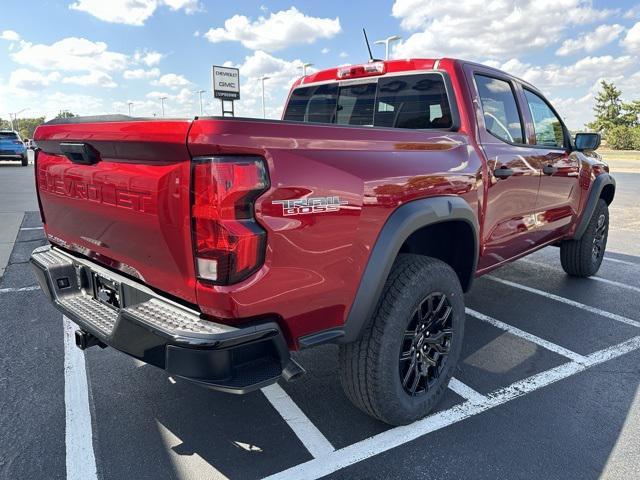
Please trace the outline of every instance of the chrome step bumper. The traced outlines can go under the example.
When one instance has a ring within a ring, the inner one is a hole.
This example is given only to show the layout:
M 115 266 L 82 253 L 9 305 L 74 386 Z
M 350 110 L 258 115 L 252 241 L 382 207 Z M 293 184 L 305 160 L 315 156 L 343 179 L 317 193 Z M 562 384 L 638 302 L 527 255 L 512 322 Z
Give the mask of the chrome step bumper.
M 160 295 L 146 286 L 114 272 L 86 259 L 48 245 L 34 250 L 30 260 L 37 279 L 43 291 L 57 308 L 81 328 L 102 342 L 141 360 L 164 369 L 170 373 L 213 388 L 234 393 L 245 393 L 277 381 L 290 361 L 289 351 L 279 326 L 274 322 L 264 322 L 238 328 L 203 319 L 198 312 Z M 113 306 L 97 299 L 95 275 L 119 285 L 119 306 Z

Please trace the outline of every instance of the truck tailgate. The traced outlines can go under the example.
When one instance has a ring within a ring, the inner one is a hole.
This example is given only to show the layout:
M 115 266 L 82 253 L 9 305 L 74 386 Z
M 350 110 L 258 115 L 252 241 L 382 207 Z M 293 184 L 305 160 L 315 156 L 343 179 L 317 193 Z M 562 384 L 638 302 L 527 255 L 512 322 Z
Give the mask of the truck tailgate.
M 140 280 L 151 286 L 192 303 L 196 303 L 194 270 L 190 226 L 190 157 L 186 144 L 191 121 L 129 121 L 120 122 L 47 124 L 38 128 L 35 137 L 40 148 L 36 164 L 36 180 L 46 233 L 50 242 L 79 253 Z M 74 147 L 91 152 L 90 157 L 79 158 L 69 151 Z

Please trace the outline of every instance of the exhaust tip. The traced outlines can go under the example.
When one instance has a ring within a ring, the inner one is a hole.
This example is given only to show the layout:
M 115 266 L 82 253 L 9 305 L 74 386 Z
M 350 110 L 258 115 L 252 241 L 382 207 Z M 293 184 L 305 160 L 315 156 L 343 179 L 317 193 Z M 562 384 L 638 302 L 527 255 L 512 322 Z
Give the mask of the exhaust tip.
M 293 359 L 290 359 L 288 363 L 285 367 L 282 372 L 282 378 L 288 382 L 292 382 L 297 380 L 303 376 L 307 372 L 304 368 Z

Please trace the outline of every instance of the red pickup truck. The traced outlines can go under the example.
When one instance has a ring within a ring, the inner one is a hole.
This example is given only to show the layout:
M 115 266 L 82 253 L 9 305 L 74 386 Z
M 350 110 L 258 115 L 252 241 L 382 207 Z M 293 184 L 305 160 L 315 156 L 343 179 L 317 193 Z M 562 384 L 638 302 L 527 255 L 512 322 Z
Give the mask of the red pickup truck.
M 55 305 L 79 326 L 76 337 L 79 348 L 108 345 L 175 375 L 218 390 L 241 393 L 302 374 L 303 370 L 291 357 L 292 351 L 331 342 L 339 345 L 339 375 L 347 396 L 365 412 L 389 424 L 405 424 L 426 415 L 443 394 L 460 355 L 465 319 L 464 292 L 470 289 L 474 278 L 547 245 L 559 246 L 562 266 L 569 275 L 588 276 L 598 271 L 607 242 L 608 208 L 614 197 L 616 183 L 596 152 L 601 138 L 596 134 L 571 135 L 552 106 L 534 86 L 498 70 L 469 62 L 445 58 L 385 61 L 331 69 L 302 77 L 293 86 L 281 121 L 210 117 L 189 120 L 145 119 L 116 116 L 54 120 L 37 129 L 36 179 L 39 204 L 49 244 L 34 251 L 31 261 L 41 287 Z

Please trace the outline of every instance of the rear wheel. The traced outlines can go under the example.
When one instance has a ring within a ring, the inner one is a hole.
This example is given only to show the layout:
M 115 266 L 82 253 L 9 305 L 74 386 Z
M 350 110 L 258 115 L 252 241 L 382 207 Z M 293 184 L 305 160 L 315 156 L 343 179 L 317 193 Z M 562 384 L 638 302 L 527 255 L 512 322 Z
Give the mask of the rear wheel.
M 595 210 L 585 232 L 579 240 L 566 240 L 561 243 L 560 248 L 561 265 L 566 273 L 572 276 L 587 277 L 594 275 L 599 270 L 605 252 L 608 235 L 609 217 L 608 206 L 605 200 L 599 199 Z
M 22 156 L 21 161 L 21 165 L 24 166 L 28 166 L 28 157 L 26 154 Z
M 388 278 L 376 312 L 370 325 L 357 342 L 340 346 L 339 359 L 341 382 L 346 394 L 355 405 L 366 413 L 384 422 L 394 425 L 408 424 L 424 416 L 436 405 L 443 395 L 459 358 L 463 335 L 465 315 L 463 295 L 457 275 L 448 265 L 439 260 L 423 256 L 402 254 L 398 257 Z

